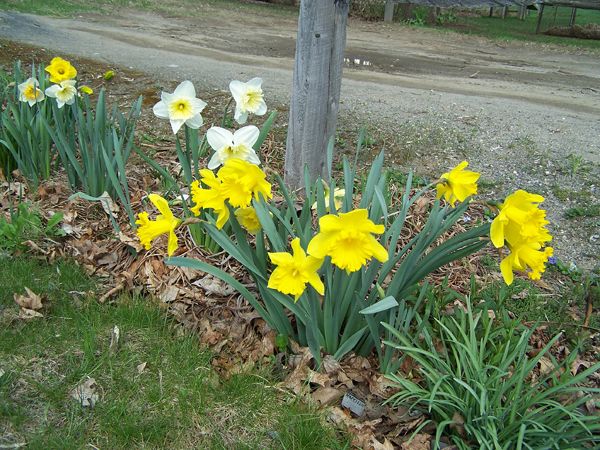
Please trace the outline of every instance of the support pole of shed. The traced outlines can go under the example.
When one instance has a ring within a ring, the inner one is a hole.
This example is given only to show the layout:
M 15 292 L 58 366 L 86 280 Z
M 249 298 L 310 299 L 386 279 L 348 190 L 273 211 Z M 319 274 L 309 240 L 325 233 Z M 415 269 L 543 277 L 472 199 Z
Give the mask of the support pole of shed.
M 536 29 L 535 33 L 538 34 L 540 30 L 542 20 L 544 9 L 544 3 L 541 3 L 541 5 L 540 9 L 538 13 L 538 18 L 537 22 Z
M 394 10 L 395 3 L 394 0 L 386 0 L 384 12 L 384 22 L 393 22 Z
M 572 30 L 574 26 L 576 17 L 577 8 L 572 8 L 572 11 L 570 19 L 569 25 L 571 29 Z
M 507 15 L 508 11 L 508 6 L 504 6 L 502 10 L 502 19 L 505 19 Z
M 492 7 L 490 7 L 489 12 L 489 17 L 493 17 L 493 12 L 494 8 Z

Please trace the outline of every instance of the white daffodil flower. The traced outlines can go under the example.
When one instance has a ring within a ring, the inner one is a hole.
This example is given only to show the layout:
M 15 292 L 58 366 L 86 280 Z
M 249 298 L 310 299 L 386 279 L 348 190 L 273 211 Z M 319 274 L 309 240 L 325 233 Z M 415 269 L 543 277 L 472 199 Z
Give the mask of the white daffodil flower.
M 197 98 L 194 86 L 190 81 L 186 80 L 177 86 L 173 93 L 161 92 L 161 100 L 153 106 L 153 112 L 158 118 L 169 119 L 172 127 L 173 132 L 175 135 L 184 124 L 193 129 L 198 129 L 203 123 L 201 112 L 207 105 L 205 102 Z
M 39 81 L 35 78 L 31 77 L 22 83 L 18 85 L 19 96 L 19 100 L 23 102 L 28 102 L 29 106 L 32 106 L 36 103 L 43 101 L 45 97 L 43 92 L 39 88 Z
M 264 115 L 267 110 L 267 106 L 264 100 L 261 86 L 262 82 L 262 78 L 254 78 L 245 83 L 237 80 L 231 81 L 229 87 L 236 104 L 234 119 L 240 124 L 246 123 L 249 112 L 256 115 Z
M 47 88 L 45 91 L 46 96 L 56 98 L 58 106 L 58 108 L 62 108 L 66 104 L 70 105 L 73 104 L 77 95 L 76 80 L 65 80 L 58 84 L 55 84 Z
M 246 126 L 238 130 L 233 133 L 223 128 L 217 127 L 212 127 L 207 131 L 206 136 L 208 143 L 215 151 L 208 164 L 208 168 L 212 170 L 220 166 L 227 160 L 231 158 L 235 158 L 242 159 L 253 164 L 260 165 L 260 161 L 253 148 L 260 134 L 259 129 L 255 126 Z

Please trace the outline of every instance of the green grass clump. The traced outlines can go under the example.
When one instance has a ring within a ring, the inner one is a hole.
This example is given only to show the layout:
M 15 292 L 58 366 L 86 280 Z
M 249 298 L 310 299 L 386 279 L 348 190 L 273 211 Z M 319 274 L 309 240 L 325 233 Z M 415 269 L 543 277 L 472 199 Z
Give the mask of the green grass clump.
M 577 202 L 585 202 L 589 201 L 592 197 L 591 192 L 586 189 L 580 191 L 576 191 L 556 185 L 552 186 L 552 192 L 557 199 L 564 202 L 569 200 Z
M 35 241 L 40 241 L 45 238 L 57 238 L 65 235 L 64 231 L 58 226 L 63 217 L 63 213 L 55 213 L 47 221 L 43 219 L 40 212 L 27 203 L 20 203 L 17 207 L 10 210 L 10 218 L 0 217 L 0 250 L 8 252 L 27 249 L 25 242 L 30 240 Z
M 195 335 L 175 332 L 176 325 L 158 305 L 146 299 L 124 296 L 111 305 L 100 305 L 93 297 L 94 283 L 74 264 L 62 261 L 54 264 L 23 258 L 2 258 L 0 262 L 0 415 L 0 446 L 24 442 L 32 449 L 52 448 L 75 449 L 90 447 L 118 449 L 139 448 L 340 448 L 345 445 L 333 430 L 324 426 L 320 415 L 295 399 L 285 398 L 274 388 L 269 366 L 222 379 L 212 368 L 210 352 L 201 348 Z M 42 318 L 28 320 L 18 319 L 18 309 L 13 300 L 13 293 L 23 293 L 25 287 L 45 296 Z M 89 377 L 95 379 L 99 398 L 94 408 L 84 407 L 71 397 L 71 392 Z M 119 346 L 111 347 L 111 335 L 116 325 L 120 332 Z
M 409 377 L 402 373 L 389 375 L 400 391 L 389 400 L 394 405 L 421 411 L 430 417 L 421 425 L 436 424 L 436 449 L 443 435 L 460 450 L 478 448 L 486 450 L 507 449 L 591 448 L 600 443 L 600 422 L 592 415 L 586 415 L 582 408 L 591 395 L 600 391 L 583 385 L 587 377 L 600 369 L 600 363 L 576 375 L 571 374 L 572 363 L 577 359 L 577 352 L 573 351 L 559 363 L 549 351 L 561 336 L 556 336 L 532 356 L 530 342 L 535 329 L 522 327 L 519 322 L 508 318 L 506 311 L 496 311 L 496 318 L 492 317 L 485 308 L 476 311 L 468 298 L 465 310 L 456 307 L 453 315 L 441 315 L 433 321 L 428 317 L 418 320 L 421 332 L 413 334 L 400 333 L 388 326 L 394 337 L 394 342 L 385 343 L 415 360 L 417 368 Z
M 547 28 L 551 27 L 554 16 L 553 8 L 546 8 L 543 17 L 543 24 L 542 33 L 536 34 L 537 13 L 533 11 L 522 20 L 512 15 L 503 19 L 499 17 L 490 17 L 484 12 L 480 15 L 458 15 L 456 21 L 445 24 L 445 29 L 449 29 L 457 32 L 482 36 L 492 39 L 508 41 L 512 40 L 571 46 L 594 49 L 600 49 L 600 41 L 592 39 L 583 39 L 548 35 L 543 33 Z M 600 11 L 578 9 L 577 14 L 576 24 L 581 25 L 588 23 L 600 24 Z M 567 26 L 572 8 L 559 8 L 556 15 L 556 26 Z
M 196 0 L 55 0 L 51 1 L 45 0 L 3 0 L 0 4 L 0 9 L 15 10 L 21 12 L 61 17 L 87 13 L 113 14 L 116 8 L 128 8 L 167 14 L 178 17 L 192 17 L 206 14 L 207 7 L 217 7 L 221 9 L 234 9 L 246 11 L 255 11 L 263 15 L 286 16 L 292 16 L 297 13 L 297 8 L 280 4 L 275 8 L 268 4 L 250 3 L 245 3 L 238 0 L 204 0 L 200 3 Z
M 594 204 L 587 206 L 578 206 L 570 208 L 565 212 L 565 217 L 569 219 L 574 219 L 580 217 L 600 217 L 600 204 Z

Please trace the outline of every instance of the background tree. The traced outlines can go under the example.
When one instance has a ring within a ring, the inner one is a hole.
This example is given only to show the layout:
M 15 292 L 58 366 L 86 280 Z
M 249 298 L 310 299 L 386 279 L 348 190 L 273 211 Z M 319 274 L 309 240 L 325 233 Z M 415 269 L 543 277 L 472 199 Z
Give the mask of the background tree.
M 290 109 L 285 162 L 285 181 L 292 188 L 298 188 L 302 184 L 304 168 L 307 164 L 311 176 L 326 175 L 326 150 L 329 139 L 335 135 L 336 124 L 340 94 L 349 0 L 301 0 L 300 8 L 291 104 Z

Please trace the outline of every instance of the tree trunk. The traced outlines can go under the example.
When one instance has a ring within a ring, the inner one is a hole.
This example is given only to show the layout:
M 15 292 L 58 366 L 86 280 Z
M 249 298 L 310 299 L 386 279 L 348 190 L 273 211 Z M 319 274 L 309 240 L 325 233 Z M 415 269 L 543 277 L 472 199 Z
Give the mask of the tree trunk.
M 313 179 L 321 175 L 326 176 L 326 149 L 330 138 L 335 136 L 336 122 L 338 114 L 348 11 L 348 0 L 301 0 L 291 102 L 290 109 L 285 162 L 285 182 L 291 189 L 297 189 L 302 185 L 305 165 Z

